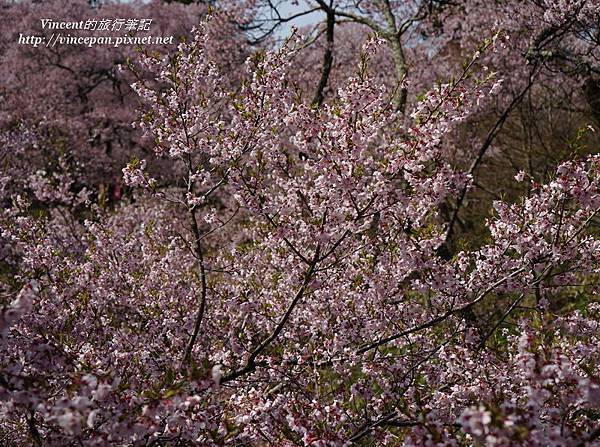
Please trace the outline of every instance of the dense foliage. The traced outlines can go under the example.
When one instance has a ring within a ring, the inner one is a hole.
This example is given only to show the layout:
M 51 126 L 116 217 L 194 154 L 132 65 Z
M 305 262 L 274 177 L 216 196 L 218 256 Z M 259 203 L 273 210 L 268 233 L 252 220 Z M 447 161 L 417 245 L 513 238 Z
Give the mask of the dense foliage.
M 306 1 L 296 10 L 321 12 L 326 21 L 276 42 L 276 30 L 289 20 L 271 2 L 151 3 L 103 4 L 101 9 L 61 1 L 1 3 L 0 163 L 0 444 L 23 446 L 234 446 L 465 445 L 589 446 L 600 445 L 600 306 L 598 296 L 600 265 L 600 156 L 596 154 L 600 95 L 600 5 L 588 0 L 407 1 Z M 31 48 L 16 45 L 15 37 L 44 17 L 78 20 L 92 14 L 152 16 L 182 42 L 175 48 L 79 47 Z

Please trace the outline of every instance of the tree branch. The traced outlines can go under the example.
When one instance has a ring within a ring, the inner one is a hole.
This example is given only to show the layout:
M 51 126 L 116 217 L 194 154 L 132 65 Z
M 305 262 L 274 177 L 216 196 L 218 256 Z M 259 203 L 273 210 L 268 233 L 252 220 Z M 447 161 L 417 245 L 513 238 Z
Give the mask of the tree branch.
M 373 349 L 405 336 L 434 326 L 439 323 L 445 320 L 452 315 L 463 312 L 468 309 L 477 304 L 497 287 L 525 270 L 521 268 L 497 281 L 480 294 L 476 299 L 460 307 L 449 310 L 443 314 L 426 322 L 401 332 L 368 344 L 364 345 L 355 352 L 358 354 L 363 354 Z
M 326 23 L 326 49 L 323 58 L 321 76 L 312 103 L 313 106 L 318 107 L 322 104 L 324 97 L 323 93 L 325 88 L 327 85 L 333 61 L 334 32 L 335 22 L 335 11 L 327 5 L 323 0 L 317 0 L 322 9 L 324 10 L 327 16 Z
M 315 271 L 318 262 L 320 257 L 320 244 L 316 249 L 310 265 L 305 274 L 303 282 L 292 301 L 288 307 L 285 313 L 271 334 L 260 343 L 251 353 L 245 365 L 241 368 L 230 372 L 222 377 L 220 383 L 225 383 L 236 379 L 241 376 L 254 371 L 256 368 L 256 358 L 278 337 L 293 311 L 299 302 L 303 297 Z
M 496 122 L 493 128 L 489 131 L 487 136 L 479 150 L 476 157 L 471 164 L 467 174 L 472 175 L 481 163 L 485 155 L 495 138 L 501 130 L 505 122 L 511 113 L 520 103 L 533 84 L 537 66 L 531 71 L 528 82 L 524 89 L 515 97 L 504 111 Z M 444 250 L 449 253 L 448 245 L 453 235 L 454 227 L 457 221 L 459 212 L 464 202 L 469 185 L 465 185 L 461 190 L 459 195 L 448 225 L 443 243 L 439 251 L 444 253 Z
M 195 256 L 198 261 L 200 272 L 201 287 L 200 296 L 200 305 L 197 312 L 195 320 L 193 332 L 188 342 L 182 362 L 182 368 L 190 361 L 192 351 L 199 333 L 206 306 L 207 286 L 206 273 L 201 242 L 201 237 L 196 217 L 195 210 L 191 209 L 190 212 L 190 218 L 192 226 L 192 231 L 195 241 Z

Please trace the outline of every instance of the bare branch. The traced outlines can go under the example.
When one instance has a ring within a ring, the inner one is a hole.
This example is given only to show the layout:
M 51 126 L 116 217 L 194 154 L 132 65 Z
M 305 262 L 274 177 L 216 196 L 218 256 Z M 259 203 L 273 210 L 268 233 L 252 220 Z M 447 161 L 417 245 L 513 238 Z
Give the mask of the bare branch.
M 323 93 L 328 81 L 333 61 L 334 32 L 335 24 L 335 11 L 331 8 L 322 0 L 317 0 L 322 9 L 324 10 L 327 16 L 326 23 L 326 48 L 323 57 L 321 75 L 317 89 L 312 102 L 313 106 L 318 107 L 322 104 L 324 97 Z

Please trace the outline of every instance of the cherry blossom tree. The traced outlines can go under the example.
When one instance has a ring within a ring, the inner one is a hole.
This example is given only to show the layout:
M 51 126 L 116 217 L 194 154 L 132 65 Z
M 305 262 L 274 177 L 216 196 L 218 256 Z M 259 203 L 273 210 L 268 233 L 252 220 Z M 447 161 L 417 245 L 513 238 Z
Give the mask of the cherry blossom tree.
M 333 99 L 314 102 L 313 92 L 304 95 L 295 68 L 305 42 L 295 35 L 278 49 L 255 51 L 246 61 L 240 83 L 228 76 L 231 66 L 214 47 L 215 34 L 228 20 L 219 15 L 200 25 L 193 38 L 165 56 L 148 52 L 131 65 L 134 88 L 144 104 L 136 124 L 153 144 L 143 159 L 133 154 L 122 175 L 134 195 L 110 208 L 99 206 L 65 171 L 37 172 L 20 191 L 3 186 L 0 223 L 4 262 L 14 274 L 2 285 L 0 384 L 1 435 L 17 445 L 420 445 L 594 445 L 599 437 L 598 320 L 597 283 L 600 249 L 597 227 L 600 204 L 600 159 L 594 155 L 563 161 L 544 185 L 523 170 L 513 181 L 527 186 L 520 200 L 495 200 L 483 242 L 447 256 L 442 252 L 449 226 L 440 208 L 473 186 L 473 173 L 453 166 L 448 140 L 499 93 L 500 79 L 481 68 L 484 60 L 510 51 L 505 34 L 497 33 L 484 40 L 449 82 L 439 84 L 420 97 L 406 117 L 392 99 L 394 90 L 372 72 L 386 42 L 373 36 L 363 44 L 354 73 L 341 82 Z M 12 145 L 35 149 L 39 136 L 16 129 L 6 138 Z
M 50 176 L 56 171 L 73 176 L 74 189 L 86 188 L 100 204 L 109 205 L 120 199 L 124 192 L 120 170 L 134 154 L 140 156 L 149 150 L 149 144 L 130 125 L 136 116 L 137 98 L 130 86 L 134 79 L 119 67 L 136 58 L 140 50 L 165 52 L 174 51 L 179 41 L 188 37 L 190 29 L 207 13 L 205 5 L 156 2 L 128 3 L 104 2 L 95 10 L 85 2 L 66 0 L 48 2 L 3 2 L 0 23 L 2 31 L 0 51 L 0 73 L 3 83 L 0 93 L 0 137 L 16 149 L 2 149 L 4 161 L 10 164 L 12 187 L 14 191 L 24 188 L 29 178 L 44 170 Z M 62 34 L 101 37 L 131 34 L 173 37 L 173 45 L 148 45 L 143 48 L 133 45 L 42 45 L 35 47 L 17 44 L 20 34 L 51 37 L 52 30 L 42 29 L 41 20 L 50 18 L 65 21 L 95 20 L 96 25 L 103 20 L 153 19 L 148 31 L 114 30 L 66 31 Z M 218 52 L 234 67 L 243 63 L 245 47 L 240 35 L 224 21 L 223 26 L 214 32 L 213 51 Z M 29 137 L 20 144 L 16 144 L 16 137 L 25 134 Z
M 192 33 L 174 48 L 121 49 L 15 48 L 13 35 L 34 26 L 38 14 L 75 19 L 91 12 L 88 5 L 61 2 L 4 4 L 0 24 L 7 32 L 0 49 L 6 86 L 0 89 L 0 288 L 0 444 L 23 446 L 234 446 L 245 445 L 308 446 L 395 445 L 416 446 L 594 446 L 600 441 L 600 307 L 598 303 L 600 182 L 600 157 L 595 153 L 594 88 L 597 72 L 599 7 L 592 1 L 306 2 L 327 18 L 314 37 L 295 32 L 280 46 L 268 41 L 276 26 L 286 22 L 276 4 L 259 2 L 217 3 L 218 12 L 199 4 L 102 4 L 103 15 L 164 14 L 163 33 Z M 540 130 L 562 120 L 563 147 L 539 164 L 533 149 L 557 134 Z M 520 149 L 531 162 L 515 157 L 510 169 L 483 169 Z M 551 101 L 562 98 L 585 109 L 563 110 Z M 464 209 L 484 194 L 476 219 Z M 35 79 L 42 84 L 38 91 L 23 88 Z

